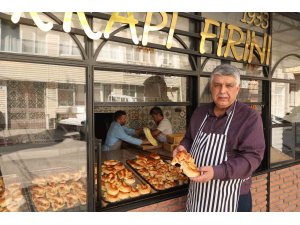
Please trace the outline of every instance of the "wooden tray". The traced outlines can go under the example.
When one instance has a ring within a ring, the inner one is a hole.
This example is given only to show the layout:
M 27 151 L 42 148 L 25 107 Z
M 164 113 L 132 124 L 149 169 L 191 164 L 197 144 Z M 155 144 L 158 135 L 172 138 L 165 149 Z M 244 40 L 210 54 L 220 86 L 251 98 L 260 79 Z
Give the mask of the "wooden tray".
M 163 147 L 162 144 L 158 144 L 158 146 L 148 145 L 143 145 L 141 146 L 143 150 L 148 150 L 159 149 Z

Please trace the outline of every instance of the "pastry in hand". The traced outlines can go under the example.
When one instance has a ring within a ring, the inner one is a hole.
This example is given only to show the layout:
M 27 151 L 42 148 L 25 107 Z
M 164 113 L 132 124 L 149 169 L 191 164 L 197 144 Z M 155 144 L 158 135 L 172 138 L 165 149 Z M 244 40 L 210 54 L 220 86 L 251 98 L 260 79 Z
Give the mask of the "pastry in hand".
M 195 177 L 200 176 L 200 173 L 195 163 L 194 164 L 194 160 L 188 152 L 184 151 L 179 151 L 175 157 L 173 159 L 171 163 L 173 165 L 178 164 L 176 163 L 180 164 L 180 168 L 182 169 L 183 173 L 189 177 Z

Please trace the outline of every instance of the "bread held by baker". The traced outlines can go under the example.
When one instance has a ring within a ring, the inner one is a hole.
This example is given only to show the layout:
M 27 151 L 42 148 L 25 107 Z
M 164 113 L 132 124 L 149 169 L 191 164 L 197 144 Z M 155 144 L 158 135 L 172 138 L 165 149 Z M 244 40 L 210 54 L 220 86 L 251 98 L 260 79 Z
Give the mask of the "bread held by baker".
M 195 177 L 200 176 L 200 172 L 199 172 L 197 167 L 195 163 L 194 164 L 194 160 L 188 152 L 184 151 L 179 151 L 175 157 L 173 159 L 171 163 L 173 165 L 178 164 L 176 163 L 180 164 L 180 168 L 186 176 L 191 177 Z

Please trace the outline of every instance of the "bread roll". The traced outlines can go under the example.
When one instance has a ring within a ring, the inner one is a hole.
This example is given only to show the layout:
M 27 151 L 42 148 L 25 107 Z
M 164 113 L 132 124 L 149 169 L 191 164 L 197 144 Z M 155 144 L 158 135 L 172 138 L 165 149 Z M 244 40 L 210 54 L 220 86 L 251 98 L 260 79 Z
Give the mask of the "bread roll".
M 175 187 L 176 186 L 176 182 L 174 181 L 168 181 L 164 183 L 164 184 L 165 189 L 172 188 L 170 187 Z
M 147 194 L 151 192 L 151 187 L 147 184 L 138 184 L 137 187 L 138 191 L 139 189 L 140 194 Z
M 121 199 L 125 199 L 129 198 L 129 192 L 124 192 L 120 191 L 118 194 L 118 197 Z
M 135 183 L 135 179 L 132 175 L 132 177 L 125 178 L 124 181 L 126 184 L 131 185 Z
M 46 179 L 43 177 L 35 177 L 32 181 L 32 183 L 38 186 L 45 186 L 47 183 Z
M 117 176 L 116 175 L 111 173 L 112 174 L 106 174 L 102 175 L 102 181 L 106 182 L 113 183 L 116 181 L 117 181 Z
M 7 187 L 7 189 L 11 192 L 13 192 L 17 190 L 21 190 L 21 183 L 11 183 L 13 184 L 9 184 Z
M 6 198 L 0 198 L 0 207 L 4 207 L 3 208 L 12 203 L 12 198 L 10 197 Z
M 66 194 L 70 192 L 70 186 L 66 184 L 61 184 L 57 185 L 57 187 L 58 191 L 60 195 L 61 196 L 65 196 Z
M 156 153 L 150 153 L 149 156 L 150 157 L 154 159 L 160 159 L 160 156 Z
M 127 160 L 127 161 L 133 168 L 137 169 L 141 169 L 144 167 L 138 164 L 134 162 L 136 161 L 131 160 Z
M 139 196 L 140 196 L 140 194 L 139 190 L 133 187 L 132 187 L 130 192 L 129 195 L 132 199 L 133 198 Z
M 50 199 L 49 200 L 51 204 L 51 208 L 52 207 L 54 211 L 57 211 L 63 208 L 65 204 L 65 199 L 62 197 L 54 196 Z
M 36 198 L 32 201 L 34 201 L 34 204 L 37 210 L 38 211 L 42 212 L 47 211 L 50 207 L 50 201 L 47 200 L 47 199 L 40 197 L 38 198 Z
M 10 203 L 10 204 L 6 206 L 7 210 L 11 212 L 18 212 L 20 207 L 16 202 L 14 202 Z
M 195 164 L 188 163 L 184 162 L 182 162 L 181 165 L 181 167 L 180 167 L 185 175 L 189 177 L 196 177 L 200 176 L 200 171 L 199 173 L 198 169 Z
M 119 190 L 122 192 L 123 192 L 127 193 L 131 191 L 131 186 L 128 185 L 124 182 L 120 182 Z
M 68 208 L 72 208 L 73 207 L 77 204 L 79 199 L 78 199 L 77 195 L 70 193 L 69 193 L 65 195 L 64 200 L 65 198 L 65 203 L 66 203 Z
M 106 191 L 106 189 L 105 182 L 103 181 L 101 181 L 101 189 L 102 191 Z
M 42 187 L 38 186 L 34 186 L 32 187 L 31 188 L 31 194 L 36 197 L 44 197 L 45 193 L 45 189 Z
M 45 187 L 45 189 L 46 197 L 49 198 L 52 196 L 56 196 L 58 194 L 58 190 L 56 186 L 49 186 L 51 185 Z
M 71 190 L 72 190 L 76 192 L 84 189 L 83 184 L 80 182 L 72 182 L 70 185 Z
M 77 193 L 77 195 L 81 204 L 83 205 L 87 204 L 86 203 L 87 196 L 86 191 L 81 191 Z
M 117 193 L 117 195 L 111 195 L 107 193 L 105 193 L 104 196 L 104 200 L 108 202 L 115 202 L 120 200 Z
M 165 187 L 165 184 L 161 183 L 158 183 L 158 184 L 153 185 L 156 189 L 161 190 L 167 189 Z
M 114 167 L 117 171 L 125 169 L 125 167 L 123 163 L 119 162 L 118 164 L 114 165 Z
M 179 151 L 175 157 L 173 159 L 171 163 L 173 165 L 177 164 L 177 163 L 181 165 L 180 169 L 181 168 L 183 172 L 183 173 L 189 177 L 195 177 L 200 176 L 200 172 L 199 172 L 197 167 L 193 159 L 189 153 L 185 151 Z
M 119 193 L 119 189 L 115 184 L 109 183 L 105 183 L 106 190 L 108 194 L 113 195 L 117 195 Z
M 102 173 L 104 174 L 108 174 L 113 173 L 114 175 L 117 171 L 114 167 L 110 166 L 107 166 L 102 168 Z
M 120 179 L 124 179 L 126 176 L 126 169 L 123 169 L 117 172 L 118 179 L 119 178 Z
M 109 166 L 113 166 L 119 163 L 119 161 L 115 160 L 107 160 L 103 162 L 104 164 Z

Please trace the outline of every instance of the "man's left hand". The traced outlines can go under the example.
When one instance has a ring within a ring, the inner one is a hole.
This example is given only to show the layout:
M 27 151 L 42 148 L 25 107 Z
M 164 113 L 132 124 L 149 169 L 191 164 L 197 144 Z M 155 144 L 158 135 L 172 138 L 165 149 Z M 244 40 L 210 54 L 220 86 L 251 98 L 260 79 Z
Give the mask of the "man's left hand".
M 214 172 L 213 167 L 209 166 L 203 166 L 205 167 L 200 167 L 199 170 L 201 175 L 197 177 L 191 178 L 190 179 L 195 182 L 199 182 L 204 183 L 209 181 L 213 179 L 214 175 Z

